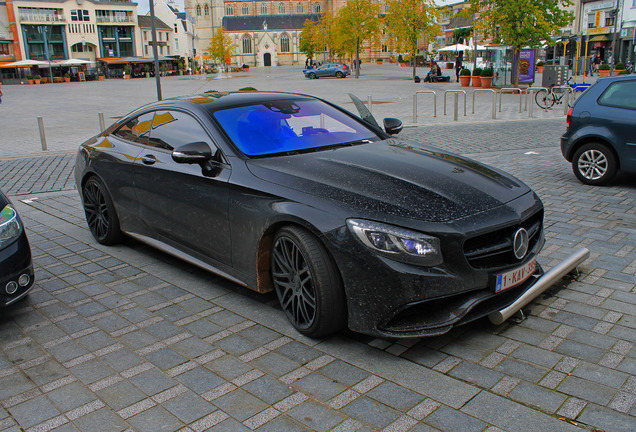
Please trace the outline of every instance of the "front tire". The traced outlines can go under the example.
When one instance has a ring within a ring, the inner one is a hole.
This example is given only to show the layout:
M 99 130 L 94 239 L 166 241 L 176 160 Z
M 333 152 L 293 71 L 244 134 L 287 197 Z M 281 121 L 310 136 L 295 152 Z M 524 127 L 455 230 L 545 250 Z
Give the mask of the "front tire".
M 281 306 L 292 325 L 302 334 L 315 338 L 326 336 L 336 332 L 346 325 L 346 304 L 341 279 L 333 261 L 323 245 L 311 233 L 296 227 L 283 227 L 274 237 L 271 262 L 273 283 Z
M 83 205 L 87 222 L 92 235 L 100 243 L 106 245 L 111 245 L 119 243 L 123 238 L 123 234 L 120 229 L 119 221 L 111 198 L 103 182 L 97 177 L 93 176 L 86 181 L 82 191 Z
M 544 90 L 540 90 L 536 92 L 535 96 L 535 100 L 538 106 L 543 109 L 549 109 L 554 103 L 554 99 L 550 93 L 547 92 L 549 91 Z
M 614 177 L 617 171 L 617 166 L 616 159 L 613 153 L 607 146 L 597 143 L 589 143 L 578 149 L 574 155 L 572 162 L 572 166 L 574 174 L 582 183 L 592 185 L 605 185 Z
M 308 75 L 309 79 L 315 79 L 317 78 L 316 74 L 312 72 L 313 73 L 311 73 Z

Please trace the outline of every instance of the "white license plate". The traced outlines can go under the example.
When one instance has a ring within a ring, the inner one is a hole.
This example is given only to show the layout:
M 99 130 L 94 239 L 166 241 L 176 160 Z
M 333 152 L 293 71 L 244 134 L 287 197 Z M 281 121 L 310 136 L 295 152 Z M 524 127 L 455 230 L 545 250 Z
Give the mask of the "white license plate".
M 525 282 L 535 271 L 537 266 L 536 257 L 523 266 L 507 272 L 497 275 L 496 280 L 495 292 L 498 293 L 505 290 Z

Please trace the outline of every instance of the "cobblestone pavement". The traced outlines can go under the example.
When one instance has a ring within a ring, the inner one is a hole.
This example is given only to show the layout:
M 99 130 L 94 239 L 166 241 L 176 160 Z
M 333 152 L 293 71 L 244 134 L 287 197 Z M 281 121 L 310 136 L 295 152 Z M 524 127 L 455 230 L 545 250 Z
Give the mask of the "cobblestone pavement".
M 459 328 L 444 336 L 424 339 L 384 340 L 347 332 L 318 341 L 299 336 L 288 324 L 273 295 L 259 295 L 133 241 L 114 247 L 102 247 L 90 237 L 71 178 L 74 154 L 0 160 L 0 186 L 11 195 L 26 224 L 37 270 L 37 284 L 29 298 L 0 312 L 0 431 L 121 431 L 251 431 L 521 431 L 634 431 L 636 423 L 636 180 L 622 175 L 610 187 L 592 188 L 578 183 L 560 154 L 557 141 L 564 128 L 563 118 L 554 119 L 446 124 L 405 128 L 402 135 L 464 154 L 510 172 L 529 184 L 544 199 L 547 242 L 540 261 L 547 269 L 577 247 L 588 247 L 591 253 L 576 278 L 557 285 L 526 308 L 527 319 L 495 326 L 484 320 Z

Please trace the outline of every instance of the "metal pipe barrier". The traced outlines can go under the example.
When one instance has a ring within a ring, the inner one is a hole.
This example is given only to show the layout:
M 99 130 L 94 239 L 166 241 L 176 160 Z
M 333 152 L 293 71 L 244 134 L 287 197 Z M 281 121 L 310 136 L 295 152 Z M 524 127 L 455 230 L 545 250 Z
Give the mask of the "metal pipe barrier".
M 548 91 L 549 90 L 545 87 L 530 87 L 526 89 L 526 101 L 527 103 L 528 95 L 535 93 L 536 93 L 542 90 Z M 529 117 L 531 118 L 533 117 L 533 113 L 534 101 L 531 100 L 529 111 Z
M 497 99 L 496 91 L 492 89 L 482 89 L 478 88 L 473 91 L 472 110 L 472 114 L 475 114 L 475 94 L 478 92 L 490 92 L 493 94 L 492 107 L 492 119 L 496 119 L 496 97 Z
M 553 90 L 564 90 L 565 92 L 564 96 L 562 101 L 564 106 L 564 114 L 567 115 L 569 108 L 569 100 L 570 94 L 573 94 L 574 90 L 572 87 L 568 86 L 556 86 L 552 88 L 553 92 L 555 91 Z
M 467 99 L 466 91 L 460 90 L 447 90 L 445 91 L 444 92 L 444 115 L 446 115 L 446 97 L 448 93 L 453 93 L 457 94 L 459 93 L 463 93 L 464 97 L 464 116 L 466 116 L 466 97 Z M 454 110 L 455 114 L 454 119 L 456 122 L 457 118 L 457 96 L 455 99 L 455 106 Z
M 417 123 L 417 94 L 433 94 L 434 99 L 433 110 L 433 117 L 436 117 L 436 94 L 434 91 L 426 90 L 424 91 L 416 91 L 413 98 L 413 123 Z
M 47 151 L 47 145 L 45 136 L 45 132 L 44 128 L 43 119 L 41 116 L 38 116 L 37 119 L 39 130 L 41 142 L 41 146 L 43 151 Z
M 100 127 L 101 132 L 103 132 L 105 129 L 104 113 L 100 112 L 99 111 L 98 115 Z
M 533 286 L 514 302 L 506 308 L 493 312 L 488 315 L 490 322 L 497 325 L 501 324 L 553 285 L 557 281 L 569 273 L 586 260 L 590 253 L 587 248 L 582 248 L 575 251 L 558 264 L 537 279 Z
M 501 105 L 502 95 L 505 91 L 507 93 L 511 92 L 513 93 L 518 92 L 520 96 L 519 101 L 519 113 L 523 112 L 522 111 L 522 93 L 521 89 L 517 88 L 502 88 L 500 89 L 499 90 L 499 112 L 501 112 Z

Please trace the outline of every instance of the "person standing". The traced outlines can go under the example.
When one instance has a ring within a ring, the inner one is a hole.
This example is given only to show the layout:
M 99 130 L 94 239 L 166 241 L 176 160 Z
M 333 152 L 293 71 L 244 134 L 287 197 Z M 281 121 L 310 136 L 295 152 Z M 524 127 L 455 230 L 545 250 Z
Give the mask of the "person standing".
M 455 63 L 456 77 L 456 82 L 459 82 L 459 79 L 460 73 L 463 67 L 462 62 L 462 53 L 458 54 L 460 55 L 457 55 Z

